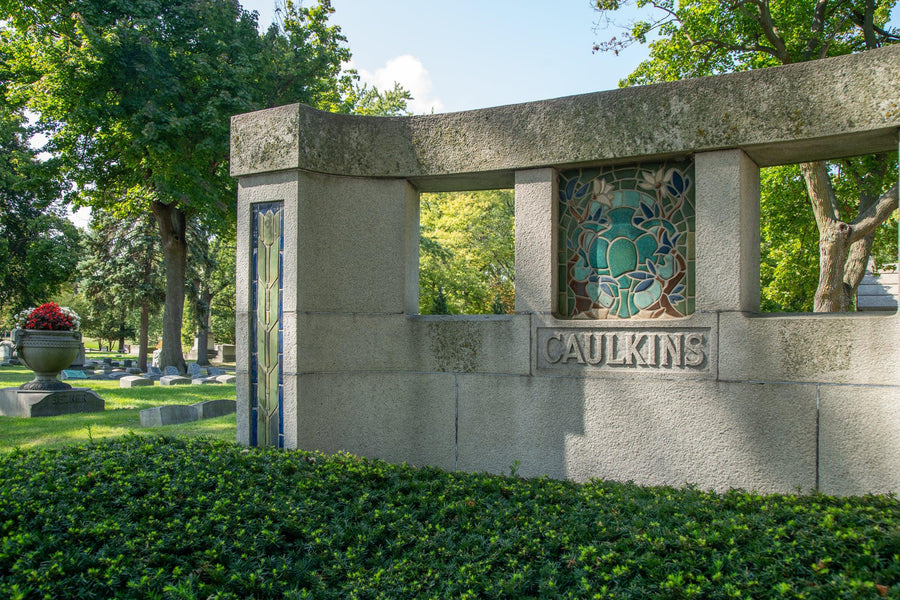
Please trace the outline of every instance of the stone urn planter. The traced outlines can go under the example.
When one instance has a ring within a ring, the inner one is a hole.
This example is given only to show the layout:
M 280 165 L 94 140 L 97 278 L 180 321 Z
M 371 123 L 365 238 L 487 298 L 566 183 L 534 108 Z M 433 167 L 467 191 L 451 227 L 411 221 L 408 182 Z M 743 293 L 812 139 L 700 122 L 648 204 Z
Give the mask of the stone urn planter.
M 23 390 L 65 390 L 72 389 L 70 385 L 57 379 L 58 374 L 70 365 L 76 357 L 81 346 L 81 331 L 67 331 L 15 329 L 12 336 L 18 357 L 25 365 L 35 373 L 35 379 L 19 387 Z

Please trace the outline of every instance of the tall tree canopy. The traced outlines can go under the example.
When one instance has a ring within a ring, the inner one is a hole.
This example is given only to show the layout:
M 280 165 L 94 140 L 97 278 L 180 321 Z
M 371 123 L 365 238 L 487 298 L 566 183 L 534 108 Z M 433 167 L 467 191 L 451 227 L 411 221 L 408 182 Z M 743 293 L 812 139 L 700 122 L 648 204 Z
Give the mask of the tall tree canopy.
M 0 314 L 11 315 L 24 308 L 44 302 L 72 276 L 78 259 L 78 231 L 66 217 L 65 208 L 58 201 L 59 189 L 51 177 L 54 165 L 41 163 L 27 142 L 28 134 L 22 115 L 3 106 L 0 110 Z
M 209 224 L 235 219 L 235 183 L 228 175 L 229 117 L 235 114 L 296 101 L 331 110 L 346 109 L 341 91 L 351 83 L 341 72 L 341 63 L 350 57 L 338 28 L 327 24 L 332 9 L 326 0 L 304 9 L 286 1 L 282 30 L 274 26 L 260 36 L 255 17 L 234 0 L 37 0 L 28 3 L 0 0 L 11 33 L 6 44 L 15 83 L 10 88 L 11 97 L 38 114 L 41 127 L 51 137 L 50 150 L 60 157 L 64 177 L 74 185 L 71 193 L 76 203 L 128 215 L 152 212 L 159 228 L 166 270 L 162 363 L 184 369 L 180 338 L 186 281 L 187 223 L 194 218 Z
M 595 45 L 595 50 L 619 52 L 634 43 L 649 43 L 650 55 L 622 84 L 635 85 L 794 63 L 871 49 L 900 40 L 900 31 L 886 26 L 894 0 L 636 0 L 636 6 L 649 11 L 649 18 L 638 20 L 616 37 Z M 819 273 L 813 309 L 822 312 L 849 310 L 876 241 L 878 225 L 890 220 L 898 204 L 895 152 L 870 157 L 846 159 L 836 163 L 814 162 L 801 164 L 795 173 L 764 178 L 763 213 L 792 206 L 777 186 L 801 178 L 818 232 Z M 776 248 L 781 258 L 771 255 L 764 257 L 763 274 L 775 278 L 793 269 L 786 262 L 801 255 L 808 264 L 809 252 L 792 252 L 789 245 Z M 596 9 L 611 23 L 612 13 L 630 4 L 629 0 L 596 0 Z M 779 242 L 778 237 L 764 238 L 763 252 Z M 799 236 L 786 240 L 790 245 L 807 244 Z M 880 256 L 885 251 L 875 247 Z

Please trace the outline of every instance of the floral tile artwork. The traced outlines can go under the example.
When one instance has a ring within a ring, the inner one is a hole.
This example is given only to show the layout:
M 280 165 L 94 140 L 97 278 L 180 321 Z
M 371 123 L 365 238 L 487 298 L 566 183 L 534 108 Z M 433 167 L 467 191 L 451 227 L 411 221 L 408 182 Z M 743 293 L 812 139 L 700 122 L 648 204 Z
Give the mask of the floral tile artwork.
M 559 317 L 583 319 L 678 318 L 693 314 L 695 306 L 694 262 L 694 232 L 695 214 L 693 161 L 578 169 L 561 172 L 559 183 Z

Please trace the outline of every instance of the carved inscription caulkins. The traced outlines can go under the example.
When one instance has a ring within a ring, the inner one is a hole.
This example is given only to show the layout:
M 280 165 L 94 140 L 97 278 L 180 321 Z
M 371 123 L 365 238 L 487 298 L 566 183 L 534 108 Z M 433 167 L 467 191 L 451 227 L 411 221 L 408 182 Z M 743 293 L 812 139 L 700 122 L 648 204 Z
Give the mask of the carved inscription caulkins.
M 537 332 L 538 346 L 538 367 L 547 369 L 564 368 L 570 369 L 580 367 L 591 370 L 617 371 L 638 370 L 651 370 L 667 372 L 706 372 L 709 368 L 709 330 L 705 328 L 687 329 L 627 329 L 539 328 Z

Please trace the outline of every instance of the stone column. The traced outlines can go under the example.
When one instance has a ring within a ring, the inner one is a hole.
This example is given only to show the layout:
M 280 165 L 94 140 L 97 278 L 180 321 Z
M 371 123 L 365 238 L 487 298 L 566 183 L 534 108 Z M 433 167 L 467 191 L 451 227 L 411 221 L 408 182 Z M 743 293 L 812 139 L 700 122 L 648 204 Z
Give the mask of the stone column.
M 760 237 L 759 168 L 741 149 L 699 153 L 695 155 L 696 193 L 696 294 L 698 312 L 729 311 L 758 312 L 760 291 Z
M 558 271 L 556 255 L 558 195 L 556 170 L 549 168 L 516 171 L 515 179 L 515 313 L 553 314 L 558 304 Z

